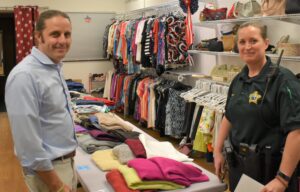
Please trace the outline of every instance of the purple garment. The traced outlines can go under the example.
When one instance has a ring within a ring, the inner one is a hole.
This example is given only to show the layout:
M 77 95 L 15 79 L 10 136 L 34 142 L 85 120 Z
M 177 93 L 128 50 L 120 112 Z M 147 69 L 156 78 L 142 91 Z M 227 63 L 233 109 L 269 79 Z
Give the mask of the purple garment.
M 75 125 L 75 132 L 78 133 L 84 133 L 88 131 L 88 130 L 80 125 L 76 124 Z
M 94 138 L 98 140 L 112 141 L 116 142 L 120 142 L 120 139 L 119 139 L 113 135 L 109 134 L 110 133 L 102 132 L 104 131 L 93 129 L 95 130 L 89 130 L 89 134 Z
M 153 180 L 154 178 L 157 180 L 163 180 L 170 181 L 186 186 L 190 186 L 192 183 L 208 181 L 210 179 L 204 174 L 203 174 L 201 170 L 192 165 L 183 163 L 172 159 L 161 157 L 152 157 L 154 158 L 145 159 L 137 158 L 132 160 L 128 162 L 128 166 L 134 168 L 142 180 Z M 152 162 L 150 163 L 146 161 Z
M 158 41 L 158 45 L 157 60 L 157 64 L 164 65 L 165 63 L 165 37 L 166 23 L 164 19 L 163 18 L 160 22 L 159 20 L 159 25 L 158 38 L 159 36 Z
M 111 85 L 110 94 L 110 100 L 114 101 L 115 96 L 116 86 L 117 75 L 115 72 L 112 77 Z
M 137 28 L 140 21 L 136 21 L 134 24 L 133 36 L 132 34 L 133 37 L 132 38 L 131 48 L 132 46 L 131 50 L 132 48 L 132 56 L 136 57 L 134 56 L 136 56 L 137 48 L 136 43 L 135 45 L 136 34 Z M 133 61 L 134 63 L 136 62 L 134 61 Z

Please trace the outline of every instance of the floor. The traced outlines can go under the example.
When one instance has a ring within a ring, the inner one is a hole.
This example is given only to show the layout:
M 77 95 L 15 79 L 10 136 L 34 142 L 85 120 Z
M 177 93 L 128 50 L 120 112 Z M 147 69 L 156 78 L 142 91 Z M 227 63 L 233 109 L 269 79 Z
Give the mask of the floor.
M 9 192 L 7 191 L 16 192 L 20 192 L 18 191 L 26 192 L 28 191 L 23 179 L 21 172 L 21 167 L 18 160 L 14 154 L 14 151 L 12 138 L 8 121 L 7 114 L 2 112 L 1 114 L 0 112 L 0 171 L 0 192 Z
M 0 112 L 0 171 L 0 192 L 27 192 L 29 191 L 24 181 L 22 176 L 22 172 L 20 164 L 14 153 L 14 150 L 12 137 L 11 133 L 8 119 L 7 114 L 6 112 Z M 77 192 L 86 192 L 80 187 L 79 186 Z
M 0 192 L 8 192 L 6 191 L 15 192 L 27 192 L 28 190 L 23 180 L 21 168 L 20 164 L 14 153 L 12 137 L 8 120 L 7 113 L 5 112 L 0 112 L 0 171 Z M 214 173 L 213 163 L 208 163 L 205 158 L 201 157 L 201 155 L 197 153 L 193 153 L 192 156 L 195 160 L 194 162 L 198 164 L 202 167 Z M 168 141 L 172 142 L 175 147 L 178 143 L 178 140 L 167 137 L 160 137 L 158 132 L 144 128 L 141 128 L 146 132 L 157 139 L 161 141 Z M 136 121 L 131 118 L 124 118 L 139 127 L 141 127 Z M 86 192 L 79 186 L 77 192 Z

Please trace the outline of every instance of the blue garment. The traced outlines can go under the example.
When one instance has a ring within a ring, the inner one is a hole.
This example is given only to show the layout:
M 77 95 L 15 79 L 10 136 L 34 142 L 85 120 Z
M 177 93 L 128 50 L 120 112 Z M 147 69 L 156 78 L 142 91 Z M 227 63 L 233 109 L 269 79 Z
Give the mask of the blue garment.
M 66 83 L 69 90 L 72 91 L 85 92 L 85 90 L 83 84 L 78 82 L 75 82 L 71 80 L 66 80 Z
M 72 117 L 72 111 L 70 103 L 70 97 L 66 83 L 61 70 L 62 63 L 53 63 L 46 55 L 33 46 L 31 53 L 16 66 L 14 68 L 9 75 L 7 80 L 5 92 L 5 100 L 13 136 L 16 153 L 21 162 L 22 166 L 27 170 L 53 170 L 52 160 L 69 153 L 75 150 L 77 146 L 77 141 L 75 136 L 74 125 Z
M 97 117 L 93 115 L 91 115 L 90 114 L 89 119 L 92 124 L 93 125 L 97 128 L 100 129 L 100 125 Z
M 85 100 L 80 99 L 75 101 L 76 105 L 91 105 L 104 106 L 104 102 L 99 101 Z

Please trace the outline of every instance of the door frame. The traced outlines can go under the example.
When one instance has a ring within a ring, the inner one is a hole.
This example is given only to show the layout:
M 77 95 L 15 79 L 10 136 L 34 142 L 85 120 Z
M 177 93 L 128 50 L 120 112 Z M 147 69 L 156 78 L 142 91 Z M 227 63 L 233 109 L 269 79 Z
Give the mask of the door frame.
M 16 65 L 16 47 L 15 32 L 14 13 L 5 11 L 6 12 L 0 12 L 0 29 L 3 33 L 3 56 L 4 72 L 5 76 L 0 76 L 0 105 L 5 102 L 4 101 L 5 89 L 5 84 L 8 76 L 13 67 Z

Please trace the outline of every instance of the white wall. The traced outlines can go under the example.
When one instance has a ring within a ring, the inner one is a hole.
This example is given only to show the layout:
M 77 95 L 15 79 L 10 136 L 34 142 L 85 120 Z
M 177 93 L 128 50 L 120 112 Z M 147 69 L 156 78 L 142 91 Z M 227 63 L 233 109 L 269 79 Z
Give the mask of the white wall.
M 176 0 L 127 0 L 126 5 L 126 9 L 127 11 L 131 11 L 133 10 L 145 8 L 147 7 L 159 5 L 167 2 L 173 2 L 177 3 L 180 1 Z
M 0 7 L 12 7 L 16 5 L 36 5 L 40 7 L 47 7 L 50 9 L 57 9 L 62 11 L 71 12 L 121 12 L 125 11 L 125 0 L 111 0 L 107 1 L 103 0 L 21 0 L 1 0 Z M 81 79 L 85 87 L 88 91 L 88 83 L 89 73 L 104 73 L 109 70 L 113 68 L 112 62 L 108 61 L 95 61 L 91 62 L 65 62 L 63 67 L 65 78 L 70 79 Z
M 17 5 L 37 5 L 41 7 L 47 7 L 50 9 L 58 9 L 63 11 L 72 12 L 93 12 L 110 11 L 108 12 L 114 11 L 116 12 L 125 11 L 125 1 L 127 0 L 108 0 L 110 1 L 102 0 L 1 0 L 0 5 L 0 7 L 11 7 Z

